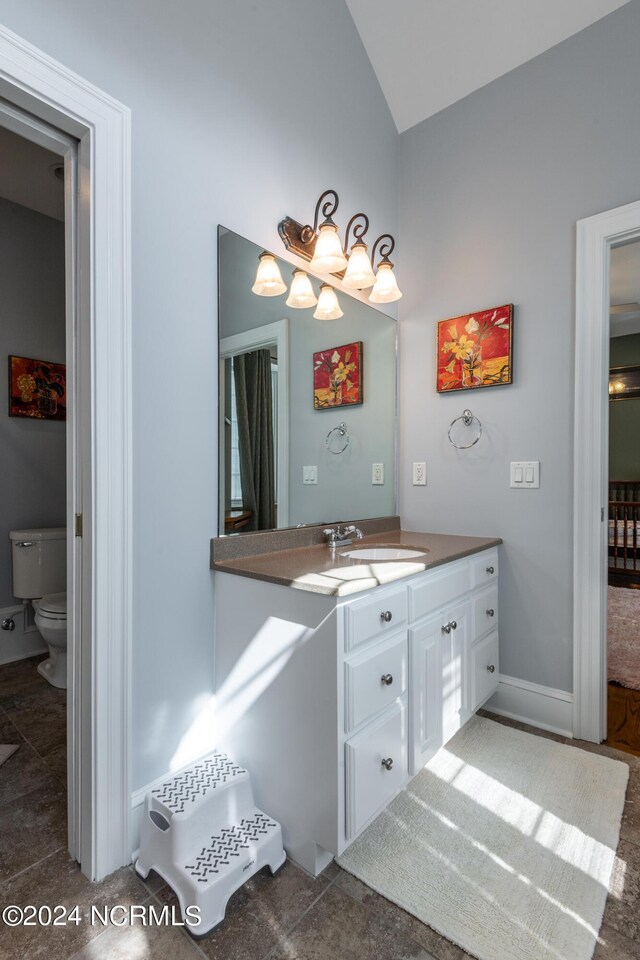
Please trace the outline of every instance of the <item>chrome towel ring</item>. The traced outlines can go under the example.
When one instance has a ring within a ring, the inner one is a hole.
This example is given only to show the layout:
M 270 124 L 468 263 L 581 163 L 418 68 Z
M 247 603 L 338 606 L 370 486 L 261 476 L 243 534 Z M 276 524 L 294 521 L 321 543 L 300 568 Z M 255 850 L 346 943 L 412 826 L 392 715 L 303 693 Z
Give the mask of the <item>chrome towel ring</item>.
M 327 435 L 325 443 L 330 453 L 334 455 L 340 455 L 346 450 L 350 442 L 350 438 L 345 421 L 341 423 L 337 426 L 331 429 Z
M 478 418 L 472 414 L 469 409 L 465 409 L 462 415 L 454 419 L 451 423 L 448 432 L 448 438 L 451 444 L 457 449 L 469 449 L 477 443 L 482 434 L 482 425 Z M 457 422 L 462 422 L 467 427 L 471 427 L 475 421 L 477 434 L 473 440 L 469 443 L 464 444 L 456 443 L 452 437 L 451 433 L 454 426 Z

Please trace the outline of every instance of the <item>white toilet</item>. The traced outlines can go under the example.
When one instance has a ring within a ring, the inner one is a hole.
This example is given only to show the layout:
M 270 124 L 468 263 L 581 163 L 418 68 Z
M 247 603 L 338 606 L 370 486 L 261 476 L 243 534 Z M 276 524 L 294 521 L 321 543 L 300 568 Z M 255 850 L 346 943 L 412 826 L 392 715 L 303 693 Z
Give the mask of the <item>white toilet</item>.
M 26 601 L 31 599 L 35 613 L 35 624 L 49 648 L 49 658 L 38 665 L 38 672 L 54 686 L 60 688 L 67 688 L 67 602 L 66 585 L 67 559 L 66 528 L 42 528 L 11 531 L 13 586 L 14 597 Z

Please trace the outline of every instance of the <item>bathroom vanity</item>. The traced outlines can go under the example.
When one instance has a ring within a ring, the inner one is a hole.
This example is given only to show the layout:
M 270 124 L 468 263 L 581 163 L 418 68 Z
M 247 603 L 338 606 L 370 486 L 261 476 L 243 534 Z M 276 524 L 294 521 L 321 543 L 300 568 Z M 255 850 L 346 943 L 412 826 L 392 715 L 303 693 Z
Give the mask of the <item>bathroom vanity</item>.
M 494 692 L 498 683 L 498 540 L 395 531 L 369 536 L 346 549 L 316 545 L 231 559 L 214 559 L 216 600 L 216 719 L 219 746 L 252 772 L 258 805 L 282 823 L 285 846 L 291 858 L 315 876 L 346 847 Z M 418 555 L 402 561 L 366 561 L 344 555 L 355 548 L 381 544 L 412 548 Z

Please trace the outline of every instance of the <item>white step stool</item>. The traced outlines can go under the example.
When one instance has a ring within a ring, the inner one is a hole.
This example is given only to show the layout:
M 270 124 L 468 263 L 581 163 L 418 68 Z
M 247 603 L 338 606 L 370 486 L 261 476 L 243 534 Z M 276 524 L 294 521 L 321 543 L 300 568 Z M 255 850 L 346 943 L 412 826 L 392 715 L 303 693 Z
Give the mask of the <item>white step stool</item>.
M 137 873 L 145 880 L 152 868 L 174 889 L 184 918 L 187 906 L 197 906 L 200 911 L 200 924 L 185 927 L 194 937 L 204 936 L 223 920 L 229 897 L 253 875 L 268 866 L 273 876 L 283 866 L 286 858 L 280 825 L 254 806 L 250 774 L 222 753 L 215 753 L 153 789 L 147 794 L 141 832 L 140 854 L 135 865 Z

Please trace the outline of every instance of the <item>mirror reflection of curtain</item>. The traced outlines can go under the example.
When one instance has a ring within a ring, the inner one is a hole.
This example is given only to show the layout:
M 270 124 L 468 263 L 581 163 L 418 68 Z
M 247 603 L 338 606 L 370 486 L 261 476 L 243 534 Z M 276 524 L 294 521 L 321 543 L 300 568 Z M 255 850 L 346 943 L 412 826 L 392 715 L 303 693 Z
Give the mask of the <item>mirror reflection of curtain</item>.
M 277 527 L 275 486 L 271 354 L 270 349 L 262 349 L 234 357 L 233 364 L 238 430 L 241 484 L 242 488 L 243 509 L 252 511 L 253 517 L 247 529 L 259 530 Z

